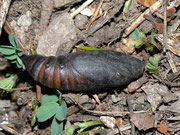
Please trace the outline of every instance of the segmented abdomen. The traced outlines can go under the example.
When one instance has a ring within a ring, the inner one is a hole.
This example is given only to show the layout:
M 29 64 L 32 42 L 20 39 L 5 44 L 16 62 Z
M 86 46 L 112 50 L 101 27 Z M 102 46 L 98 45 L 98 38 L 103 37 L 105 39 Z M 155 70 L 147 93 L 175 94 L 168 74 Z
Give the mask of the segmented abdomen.
M 28 72 L 34 79 L 35 80 L 50 88 L 54 88 L 62 90 L 75 90 L 92 89 L 92 86 L 94 86 L 94 84 L 86 78 L 84 78 L 73 68 L 69 62 L 68 58 L 64 56 L 56 57 L 50 56 L 52 57 L 48 57 L 37 55 L 32 55 L 30 56 L 25 56 L 24 55 L 23 60 L 26 66 Z

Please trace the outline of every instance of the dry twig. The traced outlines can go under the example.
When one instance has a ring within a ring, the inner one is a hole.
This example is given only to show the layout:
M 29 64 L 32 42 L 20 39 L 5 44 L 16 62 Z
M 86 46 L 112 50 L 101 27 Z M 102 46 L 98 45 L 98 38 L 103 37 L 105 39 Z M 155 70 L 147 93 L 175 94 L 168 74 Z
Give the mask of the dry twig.
M 126 97 L 127 102 L 130 113 L 130 117 L 132 117 L 133 113 L 133 109 L 130 98 L 129 93 Z M 130 124 L 131 122 L 131 135 L 135 135 L 135 126 L 133 122 L 131 120 Z
M 131 113 L 127 111 L 128 112 L 107 112 L 97 111 L 89 110 L 84 107 L 78 103 L 70 96 L 68 96 L 69 99 L 73 102 L 75 103 L 73 104 L 76 104 L 83 110 L 89 113 L 93 113 L 93 115 L 102 115 L 115 116 L 115 117 L 120 116 L 128 115 Z M 153 113 L 150 111 L 134 111 L 134 113 Z
M 87 0 L 87 1 L 83 3 L 80 7 L 73 12 L 71 14 L 72 18 L 73 18 L 78 14 L 90 4 L 95 0 Z
M 98 15 L 100 9 L 104 1 L 105 0 L 101 0 L 99 3 L 97 8 L 94 14 L 88 24 L 86 30 L 89 29 L 92 24 L 96 19 Z
M 1 127 L 3 130 L 13 135 L 22 135 L 19 133 L 13 129 L 5 125 Z
M 173 59 L 172 61 L 172 56 L 168 50 L 167 52 L 168 47 L 167 42 L 167 0 L 164 0 L 163 3 L 164 16 L 164 20 L 163 33 L 163 41 L 164 47 L 163 52 L 166 52 L 167 58 L 170 66 L 173 72 L 173 73 L 177 72 L 177 69 L 175 65 Z
M 154 13 L 158 8 L 159 10 L 159 8 L 162 4 L 162 0 L 160 0 L 155 3 L 150 7 L 143 13 L 141 14 L 137 20 L 133 22 L 131 26 L 128 28 L 126 30 L 125 34 L 122 36 L 124 37 L 128 36 L 133 30 L 145 20 L 144 15 L 148 15 Z
M 41 102 L 41 96 L 42 96 L 41 92 L 41 88 L 37 83 L 36 86 L 36 96 L 38 101 Z

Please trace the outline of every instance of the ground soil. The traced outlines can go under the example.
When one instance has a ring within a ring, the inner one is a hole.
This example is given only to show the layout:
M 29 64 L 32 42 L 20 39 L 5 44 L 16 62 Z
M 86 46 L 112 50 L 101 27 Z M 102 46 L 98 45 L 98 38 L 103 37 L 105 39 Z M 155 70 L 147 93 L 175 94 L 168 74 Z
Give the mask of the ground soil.
M 119 2 L 119 0 L 105 0 L 102 5 L 97 18 L 89 25 L 89 29 L 87 31 L 87 26 L 91 19 L 91 17 L 85 15 L 79 14 L 73 18 L 74 28 L 77 36 L 73 42 L 68 39 L 66 43 L 72 45 L 67 50 L 63 50 L 63 52 L 70 53 L 78 51 L 74 46 L 77 45 L 84 45 L 92 47 L 111 49 L 132 55 L 142 60 L 147 64 L 150 56 L 156 55 L 159 59 L 159 75 L 152 75 L 145 69 L 144 73 L 140 80 L 120 88 L 109 88 L 99 91 L 96 90 L 91 93 L 84 92 L 79 94 L 75 92 L 69 93 L 63 92 L 63 95 L 67 103 L 67 120 L 64 128 L 66 128 L 83 121 L 100 120 L 101 116 L 105 116 L 106 121 L 110 121 L 109 119 L 113 119 L 123 121 L 115 125 L 119 128 L 110 128 L 115 123 L 110 123 L 110 127 L 107 126 L 108 130 L 104 134 L 119 134 L 128 135 L 132 133 L 148 135 L 152 134 L 156 135 L 165 134 L 180 134 L 180 83 L 180 61 L 179 56 L 171 51 L 167 50 L 163 53 L 163 48 L 162 43 L 158 42 L 160 50 L 157 49 L 153 52 L 148 52 L 144 46 L 138 49 L 134 47 L 133 41 L 128 37 L 123 37 L 124 32 L 131 24 L 132 19 L 137 20 L 136 16 L 140 15 L 148 8 L 134 0 L 131 5 L 126 21 L 123 18 L 123 11 L 124 1 Z M 83 4 L 84 1 L 79 0 L 78 2 L 72 1 L 61 6 L 56 5 L 47 0 L 48 4 L 44 5 L 43 1 L 37 0 L 13 0 L 10 6 L 7 18 L 8 23 L 10 24 L 16 36 L 21 42 L 25 49 L 28 50 L 30 45 L 35 51 L 38 47 L 38 43 L 41 38 L 48 28 L 49 24 L 57 17 L 64 13 L 69 13 Z M 24 72 L 16 88 L 20 88 L 26 86 L 32 86 L 32 88 L 28 90 L 19 90 L 0 97 L 0 116 L 0 128 L 3 121 L 6 121 L 8 126 L 19 134 L 26 135 L 50 135 L 50 126 L 51 120 L 44 123 L 36 123 L 32 128 L 31 123 L 36 97 L 36 82 L 29 76 L 27 72 Z M 156 13 L 154 13 L 138 26 L 137 28 L 147 35 L 146 41 L 150 41 L 151 32 L 162 34 L 160 29 L 163 24 L 163 19 Z M 28 27 L 28 29 L 21 30 L 22 26 L 12 25 L 14 21 L 17 23 L 20 17 L 27 14 L 27 12 L 31 12 L 31 23 Z M 167 18 L 169 26 L 180 19 L 180 12 L 179 7 L 175 7 L 173 12 Z M 0 54 L 0 69 L 1 73 L 6 72 L 9 68 L 13 69 L 13 66 L 11 65 Z M 91 113 L 87 111 L 68 100 L 68 96 L 75 98 L 79 97 L 79 104 L 92 111 Z M 172 47 L 178 51 L 180 44 L 179 45 L 180 38 L 178 36 L 173 38 L 173 42 Z M 101 0 L 97 0 L 89 6 L 92 10 L 96 10 Z M 6 129 L 0 130 L 0 135 L 6 135 L 15 134 Z M 46 94 L 49 93 L 49 89 L 42 86 L 42 94 Z M 163 131 L 167 129 L 167 133 L 157 129 L 159 125 L 162 126 L 162 122 L 166 123 L 161 127 Z M 7 38 L 7 34 L 4 30 L 1 36 Z M 123 129 L 125 125 L 130 125 L 129 129 Z M 135 126 L 135 131 L 132 131 L 132 126 L 133 122 Z M 0 74 L 0 81 L 4 76 Z M 98 111 L 99 113 L 93 113 L 93 111 Z M 140 111 L 144 111 L 144 113 L 137 113 Z M 173 63 L 169 64 L 169 59 Z M 60 50 L 56 53 L 61 54 Z M 132 114 L 128 113 L 133 110 Z M 115 129 L 117 132 L 112 133 Z M 48 52 L 48 50 L 44 50 L 44 52 Z M 175 70 L 171 68 L 175 66 Z M 4 42 L 0 41 L 2 45 Z M 72 30 L 72 26 L 67 31 L 70 29 Z M 70 22 L 64 22 L 68 24 Z

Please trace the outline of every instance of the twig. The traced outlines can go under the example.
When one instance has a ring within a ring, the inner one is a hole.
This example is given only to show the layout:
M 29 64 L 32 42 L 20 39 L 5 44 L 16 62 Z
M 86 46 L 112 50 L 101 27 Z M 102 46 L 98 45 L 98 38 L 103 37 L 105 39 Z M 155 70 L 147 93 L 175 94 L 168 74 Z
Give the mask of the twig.
M 173 72 L 174 73 L 178 72 L 178 71 L 175 65 L 173 60 L 172 59 L 172 55 L 168 50 L 167 55 L 168 62 Z
M 165 118 L 169 121 L 180 121 L 180 116 L 176 116 L 176 117 L 171 116 L 170 118 Z
M 168 86 L 173 87 L 180 87 L 180 83 L 172 83 L 168 81 L 164 80 L 157 76 L 153 74 L 152 76 L 158 80 L 160 82 Z
M 28 50 L 28 55 L 32 54 L 31 49 L 31 38 L 29 38 L 28 48 L 29 52 Z
M 14 33 L 11 27 L 7 21 L 6 21 L 4 25 L 4 30 L 9 34 Z
M 151 14 L 157 10 L 162 4 L 162 0 L 160 0 L 155 3 L 150 7 L 143 13 L 141 14 L 139 18 L 135 21 L 134 21 L 130 27 L 126 29 L 126 31 L 123 36 L 124 37 L 128 36 L 133 30 L 145 20 L 144 15 L 147 14 L 147 15 Z
M 167 42 L 167 0 L 164 0 L 163 3 L 164 16 L 164 20 L 163 33 L 163 41 L 164 47 L 163 52 L 166 52 L 167 57 L 169 64 L 174 74 L 176 71 L 177 73 L 177 69 L 172 59 L 172 57 L 169 51 L 167 52 L 165 51 L 167 51 L 168 47 Z
M 3 130 L 13 135 L 22 135 L 19 133 L 13 129 L 5 125 L 1 127 Z
M 167 0 L 163 0 L 163 5 L 164 15 L 164 19 L 163 32 L 163 37 L 164 47 L 163 52 L 166 52 L 167 48 Z
M 101 103 L 98 96 L 96 95 L 98 94 L 94 94 L 93 96 L 97 103 L 100 105 Z
M 27 87 L 23 87 L 19 88 L 8 88 L 0 87 L 0 89 L 8 90 L 17 91 L 24 90 L 28 90 L 33 87 L 31 86 Z
M 129 93 L 126 97 L 127 102 L 130 113 L 130 117 L 132 117 L 133 113 L 133 108 L 131 103 Z M 131 122 L 131 135 L 135 135 L 135 127 L 133 122 Z
M 95 0 L 87 0 L 87 1 L 83 3 L 80 7 L 73 12 L 71 14 L 72 18 L 73 18 L 78 14 L 90 4 Z
M 114 17 L 121 9 L 123 5 L 124 1 L 125 0 L 120 0 L 122 1 L 115 1 L 115 3 L 114 7 L 110 10 L 109 9 L 108 15 L 104 16 L 102 20 L 101 18 L 101 21 L 97 21 L 97 23 L 96 23 L 91 27 L 87 30 L 89 31 L 85 31 L 85 35 L 86 35 L 86 37 L 90 36 L 102 27 L 113 18 L 114 18 Z M 88 33 L 88 35 L 87 35 L 86 34 Z
M 93 22 L 95 21 L 98 15 L 100 9 L 104 1 L 105 0 L 101 0 L 100 3 L 99 3 L 97 8 L 94 14 L 88 24 L 86 30 L 88 30 Z
M 70 96 L 67 97 L 74 102 L 76 104 L 83 110 L 89 113 L 93 113 L 93 115 L 102 115 L 115 116 L 115 117 L 120 116 L 127 115 L 131 113 L 127 111 L 128 112 L 107 112 L 97 111 L 89 110 L 84 107 L 78 103 Z M 150 111 L 134 111 L 134 113 L 153 113 Z
M 41 88 L 37 83 L 36 85 L 36 93 L 37 99 L 40 103 L 41 101 L 41 96 L 42 96 L 41 92 Z
M 30 128 L 26 130 L 22 135 L 26 135 L 31 131 L 33 130 Z

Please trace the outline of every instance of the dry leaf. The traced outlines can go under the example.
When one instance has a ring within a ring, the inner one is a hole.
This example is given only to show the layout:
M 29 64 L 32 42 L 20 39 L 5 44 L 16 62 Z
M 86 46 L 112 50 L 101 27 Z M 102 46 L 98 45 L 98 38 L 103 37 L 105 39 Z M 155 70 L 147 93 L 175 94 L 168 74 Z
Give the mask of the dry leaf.
M 145 75 L 143 76 L 139 79 L 135 81 L 130 83 L 128 86 L 128 92 L 132 92 L 141 87 L 143 83 L 147 82 L 148 80 L 148 79 Z
M 162 34 L 163 32 L 163 23 L 155 23 L 156 29 L 158 30 L 158 34 Z
M 149 83 L 147 83 L 141 87 L 144 92 L 146 93 L 148 102 L 151 104 L 152 111 L 155 111 L 159 106 L 162 102 L 169 103 L 169 102 L 174 100 L 175 98 L 173 94 L 169 92 L 168 87 L 164 85 L 161 84 L 148 82 Z
M 75 97 L 75 102 L 78 103 L 79 101 L 79 97 L 80 99 L 81 94 L 77 94 Z
M 122 126 L 123 121 L 122 118 L 116 118 L 115 121 L 115 126 L 114 124 L 115 127 L 113 128 L 118 128 Z
M 126 39 L 122 39 L 122 43 L 118 42 L 116 43 L 115 48 L 116 51 L 123 52 L 130 54 L 134 53 L 135 51 L 134 38 L 124 38 Z
M 154 4 L 157 0 L 137 0 L 137 2 L 147 7 L 149 7 Z
M 141 113 L 139 114 L 135 114 L 132 116 L 130 120 L 132 121 L 130 122 L 133 122 L 136 127 L 140 130 L 144 130 L 145 131 L 151 128 L 153 128 L 155 117 L 154 115 L 151 115 L 147 113 Z
M 163 122 L 165 121 L 161 121 L 158 125 L 157 123 L 157 130 L 165 135 L 167 135 L 167 125 Z
M 167 10 L 167 16 L 172 16 L 176 11 L 176 9 L 175 8 L 171 8 Z
M 104 109 L 103 110 L 103 105 L 101 103 L 100 105 L 96 105 L 95 108 L 96 111 L 103 111 Z

